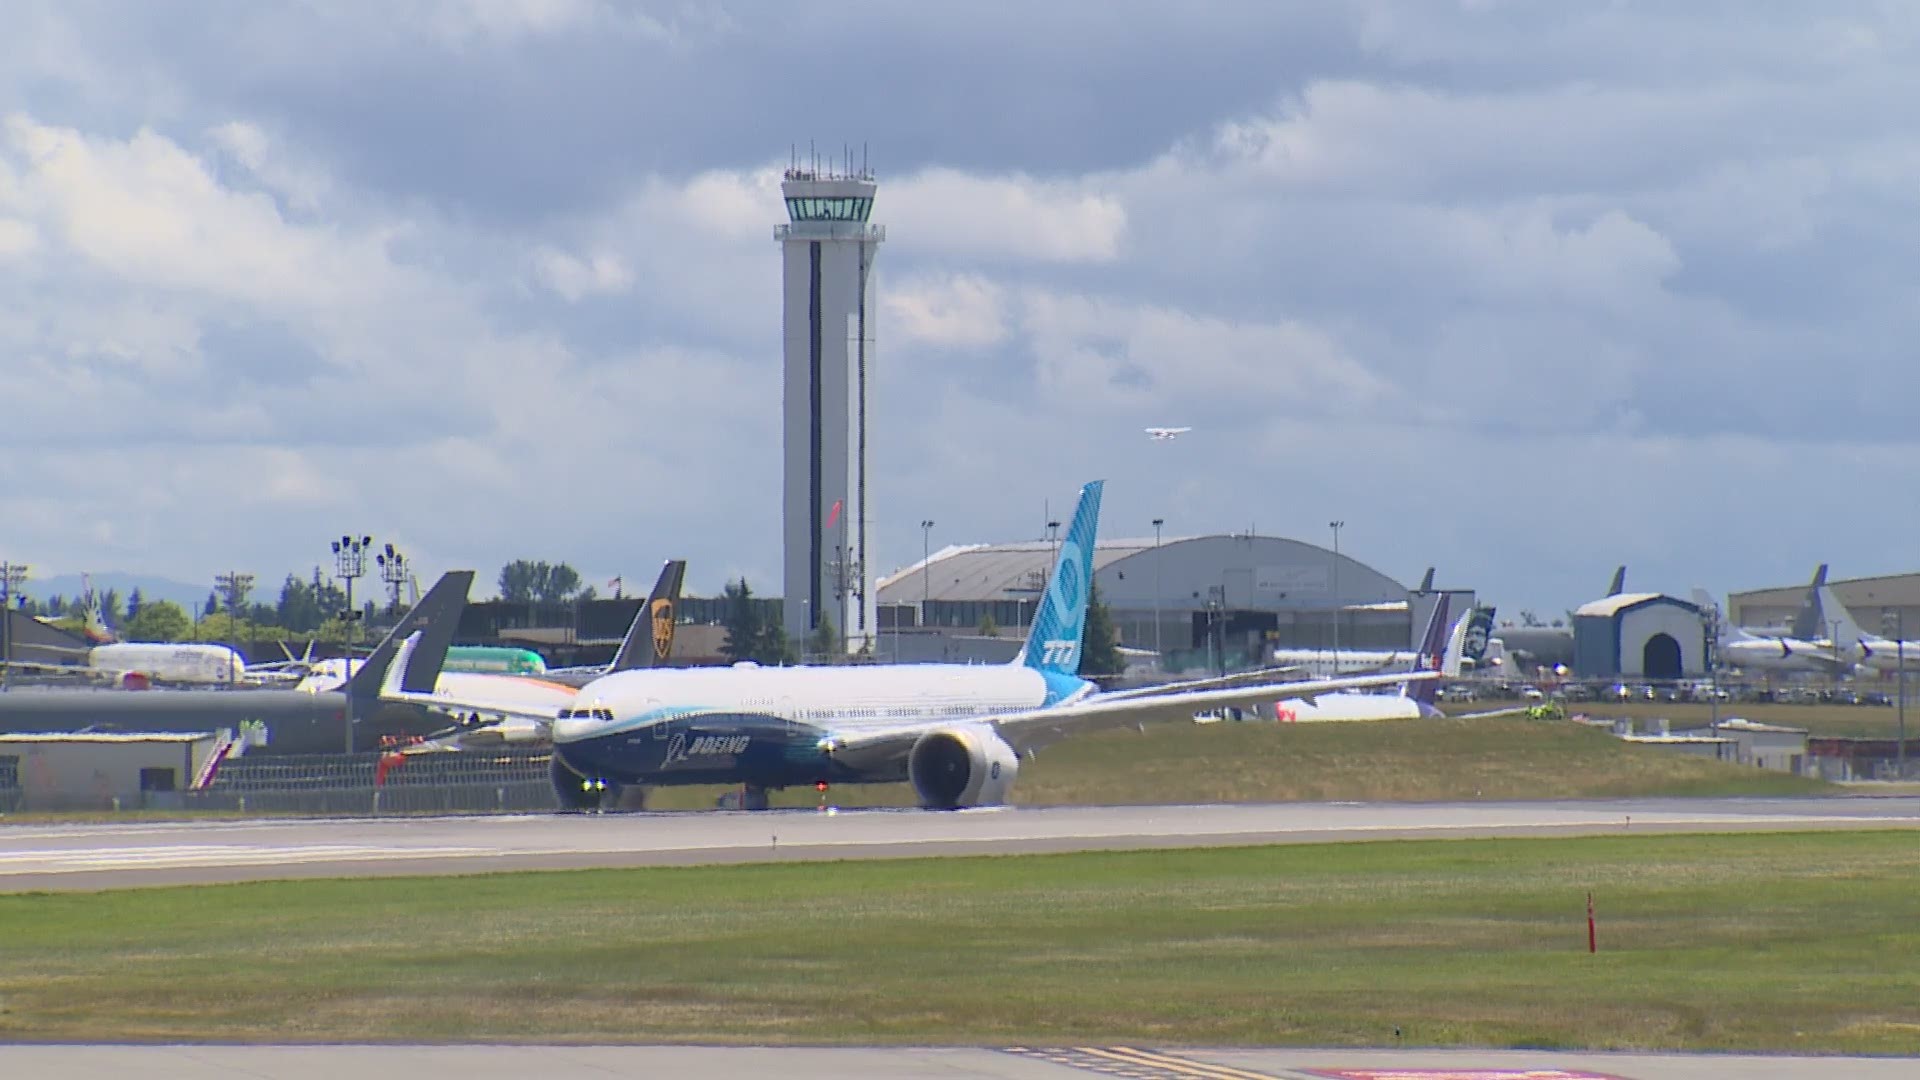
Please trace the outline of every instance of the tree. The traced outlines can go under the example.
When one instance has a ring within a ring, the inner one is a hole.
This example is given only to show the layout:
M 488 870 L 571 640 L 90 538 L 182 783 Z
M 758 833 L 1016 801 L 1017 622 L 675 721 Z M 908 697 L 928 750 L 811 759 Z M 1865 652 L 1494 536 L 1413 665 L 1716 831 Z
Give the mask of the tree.
M 844 647 L 837 630 L 830 616 L 823 612 L 816 627 L 807 638 L 807 658 L 815 662 L 831 664 L 845 660 Z
M 325 618 L 314 588 L 306 581 L 290 573 L 284 579 L 274 620 L 287 629 L 298 632 L 307 633 L 317 630 Z
M 216 592 L 210 591 L 203 607 L 201 614 L 202 618 L 209 618 L 216 614 L 219 610 L 219 599 Z
M 116 589 L 109 588 L 101 596 L 99 608 L 101 620 L 110 627 L 124 622 L 124 614 L 121 607 L 121 599 Z
M 126 601 L 126 621 L 131 621 L 144 605 L 144 599 L 140 589 L 136 586 L 131 589 Z
M 1080 674 L 1088 676 L 1120 674 L 1124 669 L 1124 661 L 1118 649 L 1117 637 L 1110 612 L 1101 598 L 1097 583 L 1090 590 L 1080 667 Z
M 977 633 L 982 637 L 995 638 L 999 637 L 1000 629 L 990 610 L 983 614 Z
M 508 602 L 551 604 L 564 602 L 581 589 L 581 579 L 577 571 L 566 563 L 551 564 L 546 562 L 521 559 L 506 564 L 499 573 L 498 584 L 501 598 Z
M 723 592 L 725 607 L 722 622 L 728 632 L 727 640 L 722 646 L 722 654 L 732 662 L 749 661 L 765 664 L 780 664 L 790 661 L 790 650 L 783 628 L 765 618 L 762 606 L 753 595 L 745 578 L 727 583 Z
M 162 600 L 142 604 L 137 612 L 127 620 L 123 637 L 133 641 L 171 642 L 185 639 L 192 630 L 192 624 L 185 611 L 173 601 Z

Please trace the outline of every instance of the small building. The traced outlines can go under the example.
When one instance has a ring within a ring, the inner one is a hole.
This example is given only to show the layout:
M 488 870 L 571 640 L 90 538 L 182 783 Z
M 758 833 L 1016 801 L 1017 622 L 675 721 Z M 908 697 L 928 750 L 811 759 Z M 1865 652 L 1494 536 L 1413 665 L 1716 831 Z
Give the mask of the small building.
M 1736 755 L 1730 760 L 1760 768 L 1800 775 L 1806 771 L 1808 756 L 1808 729 L 1761 723 L 1741 718 L 1720 721 L 1717 727 L 1683 733 L 1697 737 L 1717 737 L 1733 741 Z
M 147 804 L 157 796 L 189 789 L 222 741 L 216 733 L 14 733 L 0 734 L 0 811 L 99 809 L 135 809 Z
M 1604 679 L 1672 680 L 1703 677 L 1708 673 L 1708 628 L 1698 605 L 1659 593 L 1623 593 L 1587 603 L 1574 612 L 1574 670 L 1581 678 Z

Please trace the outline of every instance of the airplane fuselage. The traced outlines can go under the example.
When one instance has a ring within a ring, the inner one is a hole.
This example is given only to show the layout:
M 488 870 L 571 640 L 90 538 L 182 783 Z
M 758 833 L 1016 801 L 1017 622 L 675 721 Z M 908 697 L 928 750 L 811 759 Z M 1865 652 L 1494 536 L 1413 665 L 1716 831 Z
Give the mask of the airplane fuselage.
M 88 652 L 88 666 L 95 670 L 121 676 L 137 674 L 159 682 L 238 685 L 245 681 L 245 662 L 235 650 L 225 645 L 201 643 L 153 643 L 127 642 L 95 646 Z
M 556 754 L 574 772 L 628 784 L 664 785 L 743 782 L 771 788 L 816 783 L 881 782 L 905 779 L 904 760 L 893 756 L 880 765 L 852 765 L 828 752 L 826 739 L 911 724 L 964 723 L 981 717 L 1037 709 L 1087 696 L 1093 685 L 1072 676 L 1051 675 L 1020 665 L 927 665 L 829 667 L 662 669 L 624 672 L 604 677 L 583 688 L 552 728 Z

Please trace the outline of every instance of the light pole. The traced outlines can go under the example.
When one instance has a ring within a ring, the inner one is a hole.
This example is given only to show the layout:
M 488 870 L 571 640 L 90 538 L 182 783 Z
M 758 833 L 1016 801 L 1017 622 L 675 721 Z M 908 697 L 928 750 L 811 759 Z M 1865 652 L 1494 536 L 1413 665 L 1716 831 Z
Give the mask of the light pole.
M 390 543 L 383 544 L 383 550 L 374 557 L 385 584 L 390 594 L 390 603 L 389 614 L 397 617 L 400 593 L 411 565 L 409 560 Z
M 930 596 L 930 530 L 936 523 L 931 519 L 923 519 L 920 523 L 923 533 L 923 562 L 922 566 L 923 600 L 918 616 L 919 625 L 923 630 L 927 624 L 927 609 Z
M 331 547 L 336 560 L 336 573 L 345 583 L 346 609 L 342 616 L 346 623 L 346 656 L 345 669 L 347 682 L 351 683 L 353 676 L 353 653 L 356 621 L 360 613 L 353 607 L 353 581 L 365 574 L 366 553 L 373 547 L 371 537 L 343 535 L 339 540 L 332 542 Z M 353 695 L 349 686 L 344 707 L 345 744 L 346 752 L 352 754 L 354 747 L 354 734 Z
M 1883 634 L 1890 628 L 1896 644 L 1896 670 L 1897 746 L 1896 757 L 1898 778 L 1904 780 L 1906 776 L 1907 737 L 1904 717 L 1906 677 L 1904 662 L 1904 643 L 1903 612 L 1897 608 L 1883 614 Z
M 1332 532 L 1332 564 L 1331 581 L 1333 629 L 1332 634 L 1332 673 L 1336 678 L 1339 674 L 1341 604 L 1339 585 L 1339 535 L 1346 522 L 1337 519 L 1329 522 L 1329 527 Z
M 10 673 L 11 663 L 11 625 L 14 608 L 14 599 L 27 580 L 29 568 L 26 564 L 0 563 L 0 689 L 4 689 Z
M 1154 599 L 1155 642 L 1156 665 L 1162 671 L 1166 671 L 1162 642 L 1161 618 L 1162 614 L 1162 574 L 1160 557 L 1158 553 L 1161 545 L 1162 531 L 1165 522 L 1163 518 L 1156 518 L 1151 521 L 1155 532 L 1155 541 L 1154 562 L 1155 566 Z

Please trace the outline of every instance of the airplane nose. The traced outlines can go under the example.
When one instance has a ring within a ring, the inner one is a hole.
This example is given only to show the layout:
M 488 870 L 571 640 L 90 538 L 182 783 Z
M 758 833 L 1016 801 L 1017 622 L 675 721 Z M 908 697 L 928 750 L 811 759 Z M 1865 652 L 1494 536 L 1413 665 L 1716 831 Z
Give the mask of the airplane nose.
M 564 718 L 553 721 L 552 738 L 555 743 L 575 742 L 590 737 L 599 729 L 604 726 L 602 721 L 592 718 Z

